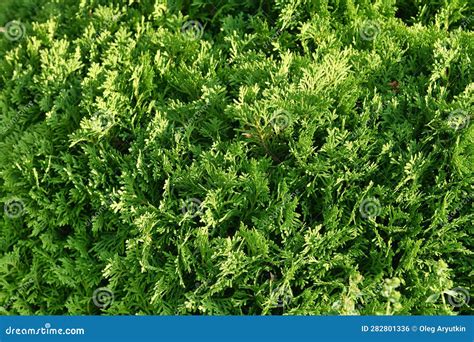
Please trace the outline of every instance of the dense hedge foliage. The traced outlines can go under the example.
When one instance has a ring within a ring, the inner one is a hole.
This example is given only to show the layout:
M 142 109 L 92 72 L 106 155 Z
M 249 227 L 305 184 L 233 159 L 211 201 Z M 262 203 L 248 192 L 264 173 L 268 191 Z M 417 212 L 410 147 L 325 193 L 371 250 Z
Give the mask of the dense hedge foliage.
M 2 0 L 0 48 L 0 197 L 3 209 L 0 221 L 0 313 L 9 314 L 472 314 L 473 249 L 472 200 L 474 152 L 473 105 L 473 6 L 471 1 L 376 0 L 175 1 L 115 0 Z

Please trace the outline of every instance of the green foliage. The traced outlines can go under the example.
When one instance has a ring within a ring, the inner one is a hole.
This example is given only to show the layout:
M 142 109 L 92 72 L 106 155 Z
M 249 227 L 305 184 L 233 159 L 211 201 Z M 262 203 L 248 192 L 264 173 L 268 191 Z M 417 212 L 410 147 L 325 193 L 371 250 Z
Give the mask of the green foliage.
M 17 41 L 0 36 L 0 196 L 5 208 L 0 223 L 0 313 L 5 314 L 304 314 L 472 314 L 473 247 L 472 202 L 474 150 L 472 57 L 474 53 L 472 3 L 466 0 L 448 1 L 343 0 L 237 1 L 56 0 L 52 1 L 4 1 L 0 25 L 16 20 L 24 25 L 24 35 Z M 104 305 L 97 304 L 97 289 L 106 288 L 114 298 Z M 465 299 L 452 299 L 461 291 Z

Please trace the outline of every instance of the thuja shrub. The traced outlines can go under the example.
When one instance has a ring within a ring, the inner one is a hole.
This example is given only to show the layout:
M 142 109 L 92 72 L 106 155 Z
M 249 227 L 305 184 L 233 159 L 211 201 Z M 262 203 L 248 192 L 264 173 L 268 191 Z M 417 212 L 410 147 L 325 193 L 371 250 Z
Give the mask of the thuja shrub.
M 326 0 L 218 1 L 7 0 L 1 4 L 0 75 L 0 197 L 3 207 L 0 222 L 0 313 L 5 314 L 79 314 L 236 315 L 407 314 L 472 314 L 473 217 L 472 200 L 474 151 L 473 106 L 473 10 L 471 1 Z

